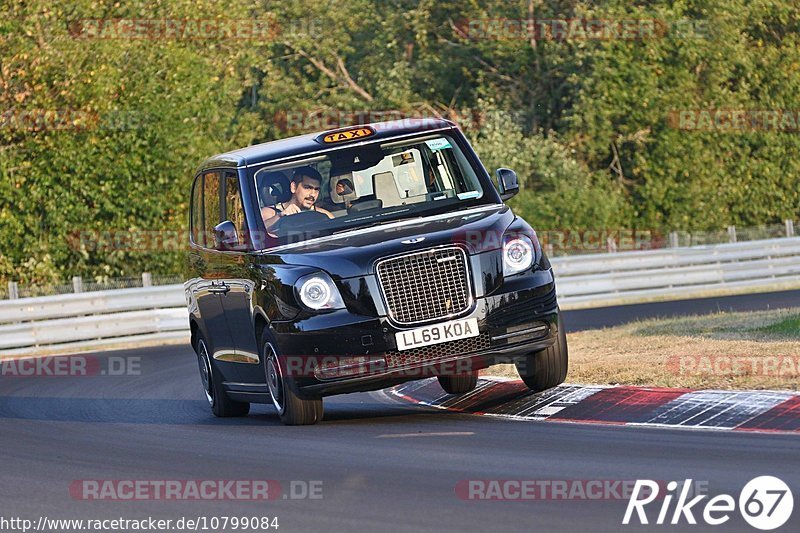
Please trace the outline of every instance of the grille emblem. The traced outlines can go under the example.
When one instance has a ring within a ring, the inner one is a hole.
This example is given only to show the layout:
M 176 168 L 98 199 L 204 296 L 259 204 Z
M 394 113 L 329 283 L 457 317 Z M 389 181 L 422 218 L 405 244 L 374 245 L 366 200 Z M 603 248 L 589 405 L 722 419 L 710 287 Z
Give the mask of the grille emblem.
M 415 238 L 412 238 L 401 241 L 402 244 L 413 244 L 421 242 L 425 240 L 425 237 L 419 237 Z

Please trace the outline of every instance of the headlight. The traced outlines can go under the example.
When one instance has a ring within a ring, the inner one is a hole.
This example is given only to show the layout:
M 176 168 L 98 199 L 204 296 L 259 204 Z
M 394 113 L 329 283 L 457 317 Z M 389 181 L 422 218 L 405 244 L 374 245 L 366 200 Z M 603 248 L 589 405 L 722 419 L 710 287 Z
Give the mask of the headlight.
M 503 270 L 504 276 L 508 276 L 519 273 L 530 268 L 534 263 L 536 251 L 530 238 L 520 233 L 515 235 L 509 235 L 504 238 L 503 249 Z
M 323 273 L 317 273 L 301 277 L 295 285 L 300 302 L 309 309 L 317 311 L 322 310 L 340 309 L 345 307 L 338 290 L 329 276 Z

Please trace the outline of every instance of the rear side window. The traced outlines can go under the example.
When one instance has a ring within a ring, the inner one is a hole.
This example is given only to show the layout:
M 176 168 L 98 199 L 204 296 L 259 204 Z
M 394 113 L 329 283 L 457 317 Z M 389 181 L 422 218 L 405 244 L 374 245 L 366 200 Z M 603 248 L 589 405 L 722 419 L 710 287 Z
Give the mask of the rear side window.
M 225 173 L 225 218 L 233 223 L 236 229 L 238 240 L 238 249 L 247 249 L 247 227 L 243 205 L 239 183 L 239 177 L 235 174 Z
M 204 231 L 205 241 L 203 245 L 213 249 L 214 228 L 222 221 L 220 208 L 221 200 L 220 193 L 221 177 L 219 172 L 211 172 L 204 175 L 203 195 Z
M 203 213 L 203 177 L 201 175 L 196 177 L 193 185 L 190 220 L 191 234 L 191 239 L 193 243 L 201 246 L 205 246 Z

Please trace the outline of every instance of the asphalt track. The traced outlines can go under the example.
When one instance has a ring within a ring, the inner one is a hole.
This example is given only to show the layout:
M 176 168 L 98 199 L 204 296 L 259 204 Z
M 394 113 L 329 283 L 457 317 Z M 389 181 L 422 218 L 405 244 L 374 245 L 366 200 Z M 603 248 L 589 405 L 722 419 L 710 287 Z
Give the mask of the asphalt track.
M 28 518 L 139 519 L 150 516 L 169 519 L 221 516 L 277 516 L 281 531 L 621 531 L 629 530 L 700 531 L 754 531 L 735 511 L 725 526 L 688 526 L 684 519 L 678 526 L 621 526 L 627 501 L 621 499 L 549 501 L 492 501 L 463 499 L 455 488 L 466 480 L 692 480 L 706 485 L 709 495 L 730 494 L 736 498 L 747 481 L 762 474 L 780 477 L 794 490 L 796 503 L 800 498 L 800 437 L 789 435 L 509 421 L 440 411 L 409 404 L 380 392 L 327 398 L 324 422 L 310 427 L 282 427 L 273 407 L 256 405 L 246 419 L 218 419 L 212 416 L 202 396 L 194 355 L 187 345 L 102 354 L 141 364 L 130 376 L 0 377 L 0 453 L 3 459 L 0 489 L 0 516 Z M 77 480 L 278 480 L 286 496 L 291 482 L 322 481 L 322 499 L 278 499 L 274 501 L 142 501 L 84 500 L 69 491 Z M 798 530 L 800 512 L 796 511 L 781 530 Z M 660 502 L 648 508 L 650 520 L 655 520 Z
M 728 311 L 759 311 L 795 307 L 800 307 L 800 290 L 785 291 L 702 298 L 613 306 L 601 308 L 564 311 L 567 330 L 571 332 L 609 327 L 641 319 L 706 314 Z

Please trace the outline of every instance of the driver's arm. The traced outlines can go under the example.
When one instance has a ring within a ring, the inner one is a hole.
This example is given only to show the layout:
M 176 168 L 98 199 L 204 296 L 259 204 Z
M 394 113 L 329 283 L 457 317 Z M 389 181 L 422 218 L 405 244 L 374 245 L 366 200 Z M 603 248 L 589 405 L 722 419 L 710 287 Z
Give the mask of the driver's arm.
M 324 214 L 328 216 L 328 218 L 333 219 L 334 217 L 334 215 L 332 213 L 325 209 L 321 208 L 316 208 L 316 212 L 317 211 Z
M 281 213 L 274 209 L 270 207 L 263 207 L 261 210 L 261 215 L 265 225 L 265 229 L 269 229 L 273 226 L 279 221 L 281 217 Z

